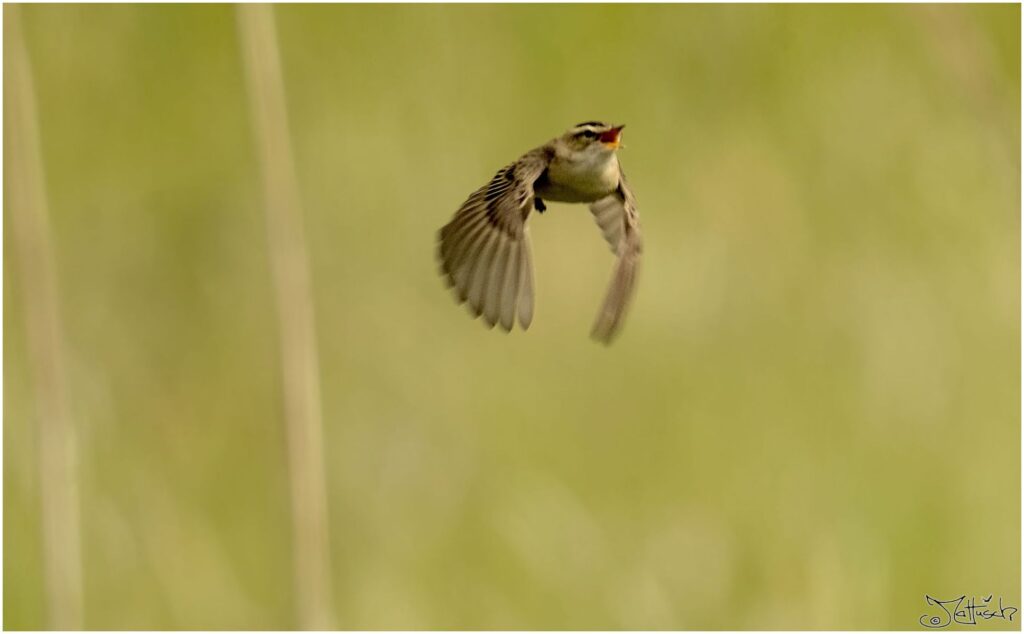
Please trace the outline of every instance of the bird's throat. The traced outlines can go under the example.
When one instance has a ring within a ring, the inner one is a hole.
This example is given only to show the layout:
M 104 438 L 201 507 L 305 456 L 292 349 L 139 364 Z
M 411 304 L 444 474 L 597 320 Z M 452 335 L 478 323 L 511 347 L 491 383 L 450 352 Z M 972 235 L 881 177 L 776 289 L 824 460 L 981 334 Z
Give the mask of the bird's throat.
M 547 170 L 547 177 L 543 183 L 538 183 L 538 194 L 544 199 L 563 202 L 592 202 L 608 195 L 617 188 L 619 181 L 619 166 L 615 153 L 603 153 L 595 155 L 581 157 L 581 160 L 556 159 L 552 161 Z

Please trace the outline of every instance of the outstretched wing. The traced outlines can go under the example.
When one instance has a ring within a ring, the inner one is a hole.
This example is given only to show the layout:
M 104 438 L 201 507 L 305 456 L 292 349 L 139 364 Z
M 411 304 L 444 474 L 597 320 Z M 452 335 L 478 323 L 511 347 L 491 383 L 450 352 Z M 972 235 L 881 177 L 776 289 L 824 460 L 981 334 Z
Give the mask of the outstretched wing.
M 513 328 L 517 316 L 522 328 L 527 329 L 532 320 L 534 300 L 532 264 L 528 236 L 525 223 L 533 207 L 534 183 L 543 173 L 550 158 L 544 146 L 526 154 L 515 162 L 499 170 L 488 184 L 474 192 L 459 209 L 452 220 L 440 230 L 438 253 L 442 272 L 449 286 L 453 287 L 459 303 L 467 302 L 474 316 L 483 315 L 486 323 L 492 327 L 498 322 L 507 332 Z
M 605 343 L 610 343 L 620 327 L 633 293 L 642 249 L 642 244 L 636 200 L 622 173 L 617 191 L 591 204 L 590 208 L 606 239 L 617 256 L 617 261 L 607 293 L 592 330 L 592 337 Z

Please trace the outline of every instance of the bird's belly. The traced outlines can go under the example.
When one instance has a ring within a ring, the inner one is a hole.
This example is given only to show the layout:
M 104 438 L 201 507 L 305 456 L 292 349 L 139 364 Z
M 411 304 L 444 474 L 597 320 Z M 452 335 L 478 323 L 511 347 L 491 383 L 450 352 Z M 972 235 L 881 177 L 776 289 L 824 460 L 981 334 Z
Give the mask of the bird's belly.
M 616 163 L 612 160 L 597 170 L 591 165 L 578 165 L 570 164 L 563 166 L 552 165 L 548 170 L 547 177 L 543 182 L 537 183 L 536 192 L 540 198 L 551 201 L 575 203 L 596 201 L 612 193 L 618 186 L 618 171 Z

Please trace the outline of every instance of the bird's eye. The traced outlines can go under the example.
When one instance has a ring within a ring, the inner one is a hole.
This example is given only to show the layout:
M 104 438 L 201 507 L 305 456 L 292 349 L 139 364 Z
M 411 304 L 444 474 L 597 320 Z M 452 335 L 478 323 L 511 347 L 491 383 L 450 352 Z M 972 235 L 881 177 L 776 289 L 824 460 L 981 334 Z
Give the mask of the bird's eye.
M 594 139 L 598 137 L 597 133 L 591 130 L 583 130 L 578 136 L 590 139 Z

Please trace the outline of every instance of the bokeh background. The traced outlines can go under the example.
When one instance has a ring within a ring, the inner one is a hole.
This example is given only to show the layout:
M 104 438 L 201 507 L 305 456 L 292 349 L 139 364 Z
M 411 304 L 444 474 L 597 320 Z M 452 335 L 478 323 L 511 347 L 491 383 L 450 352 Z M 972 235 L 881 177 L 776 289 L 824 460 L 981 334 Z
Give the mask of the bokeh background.
M 493 6 L 281 6 L 276 17 L 312 283 L 322 395 L 333 610 L 342 628 L 917 628 L 925 596 L 995 595 L 1020 608 L 1020 6 Z M 296 628 L 279 339 L 259 171 L 235 13 L 232 6 L 50 6 L 23 7 L 22 24 L 36 91 L 71 411 L 78 434 L 84 621 L 88 628 Z M 577 122 L 596 118 L 627 123 L 622 159 L 640 202 L 646 250 L 639 292 L 621 338 L 606 349 L 587 338 L 613 262 L 585 207 L 557 205 L 531 221 L 537 284 L 537 315 L 528 334 L 489 332 L 453 303 L 433 264 L 435 231 L 497 168 Z M 3 625 L 14 629 L 46 627 L 37 417 L 25 324 L 25 295 L 5 195 L 3 303 Z

